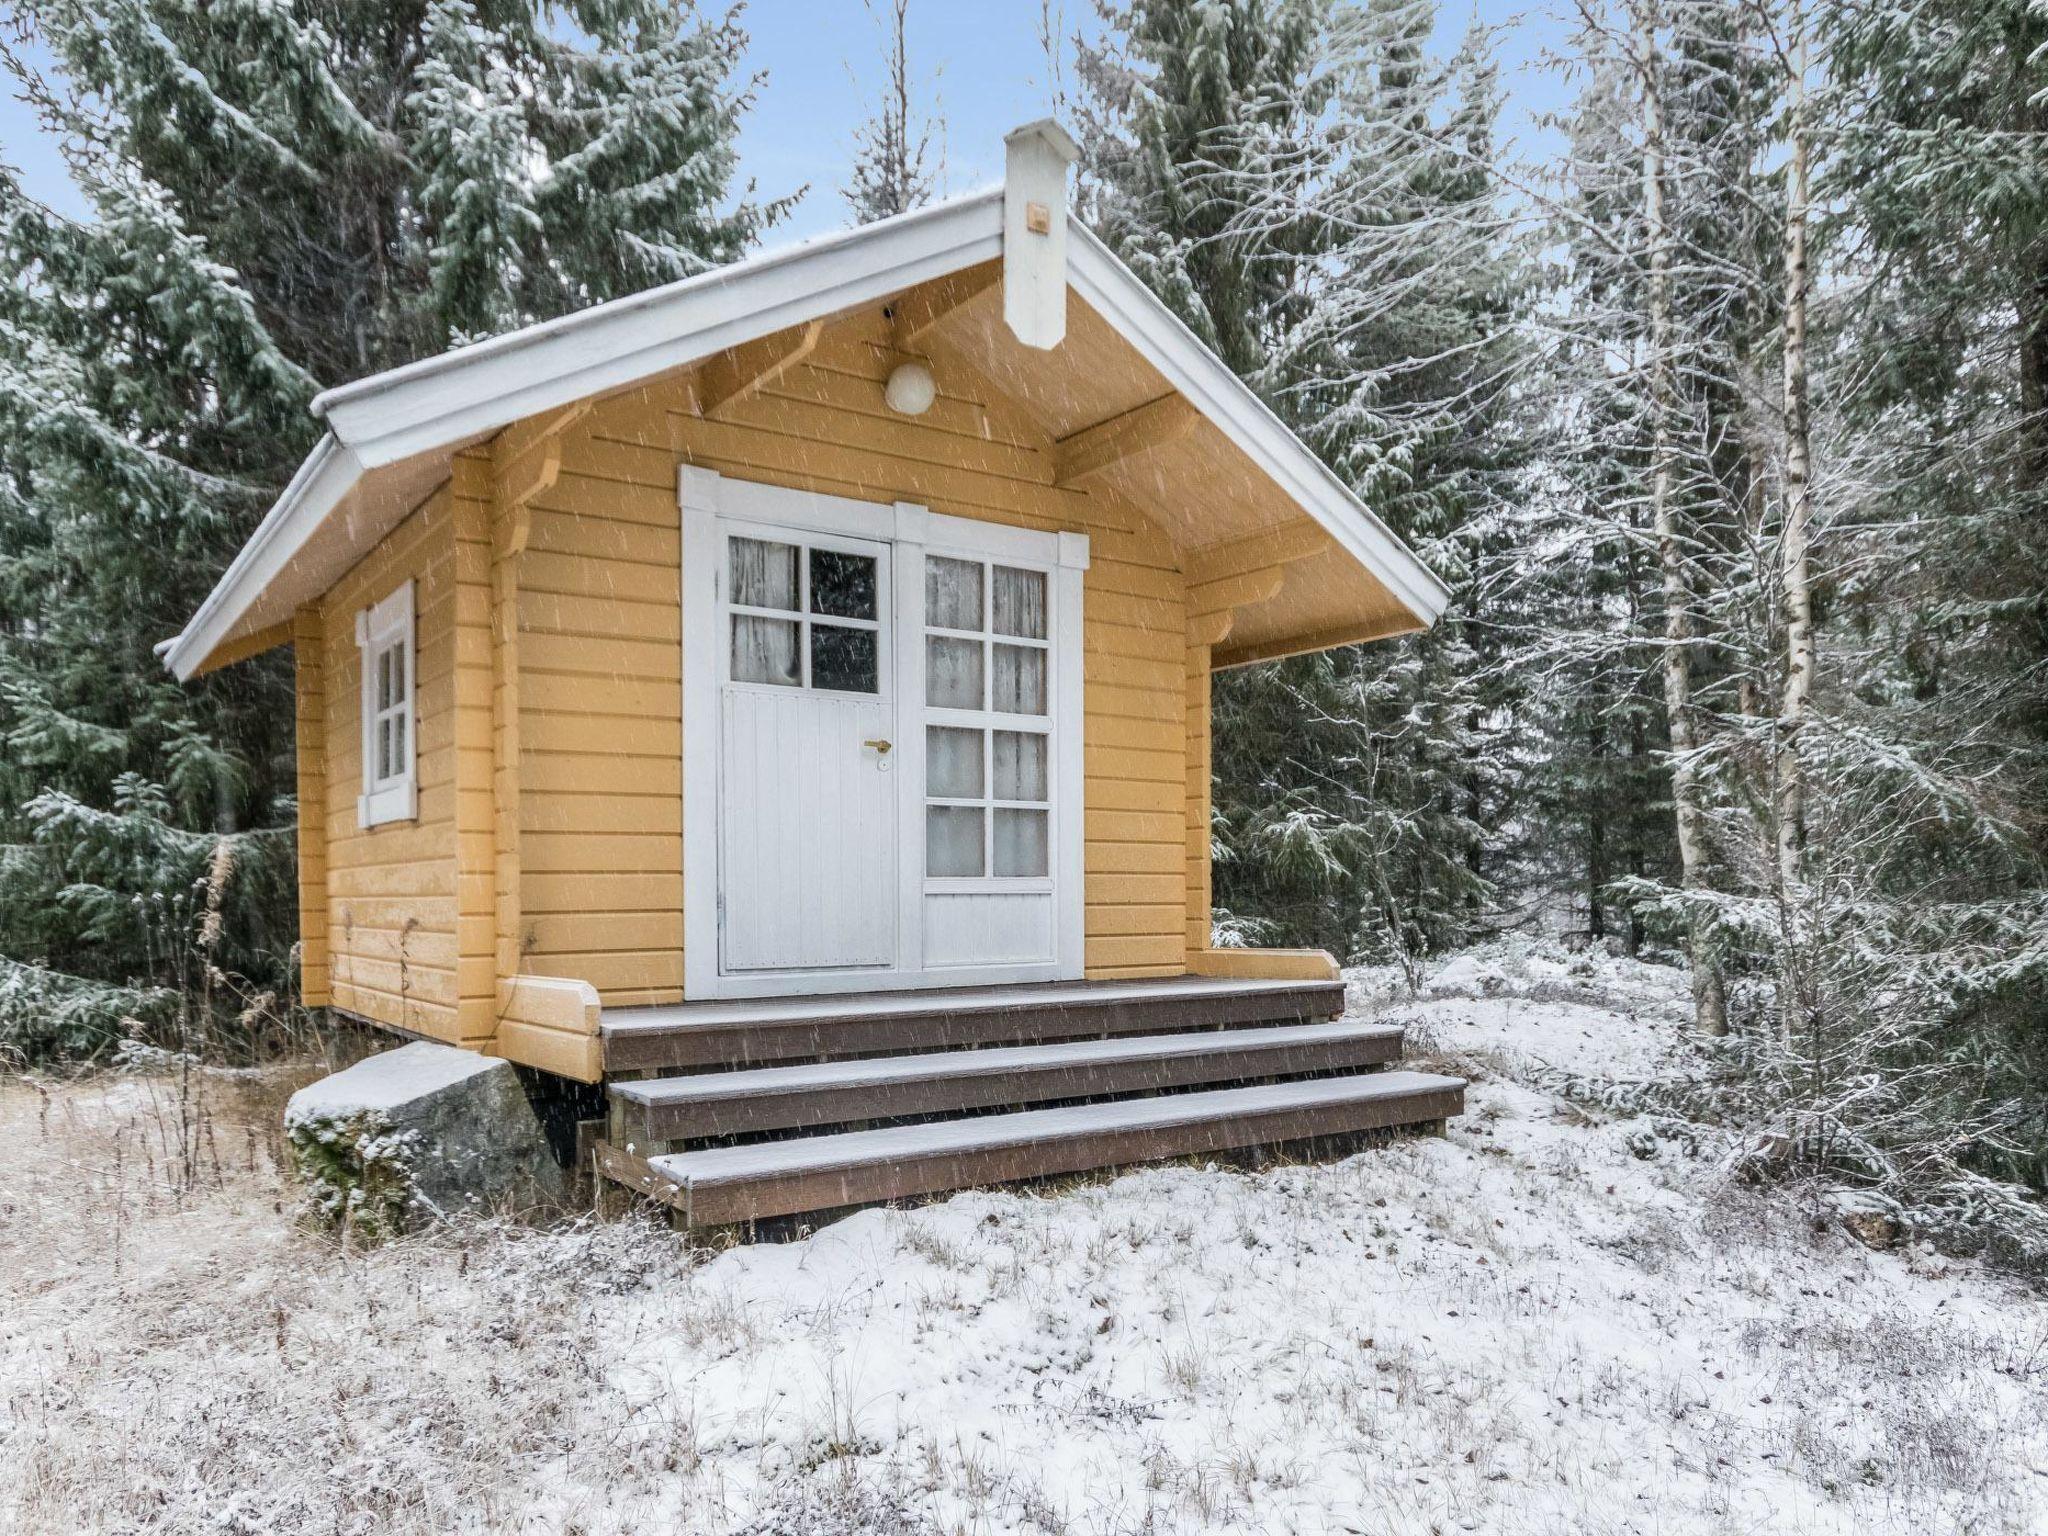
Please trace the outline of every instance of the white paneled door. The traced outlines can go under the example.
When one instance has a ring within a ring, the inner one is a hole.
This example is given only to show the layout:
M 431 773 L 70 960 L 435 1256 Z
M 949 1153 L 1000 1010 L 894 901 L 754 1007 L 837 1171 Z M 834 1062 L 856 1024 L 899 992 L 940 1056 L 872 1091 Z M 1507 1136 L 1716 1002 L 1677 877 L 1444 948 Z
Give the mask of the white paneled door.
M 722 955 L 727 972 L 820 970 L 894 966 L 897 953 L 897 789 L 889 547 L 884 544 L 730 521 L 721 523 L 722 599 L 721 771 Z
M 692 468 L 683 477 L 685 980 L 689 996 L 740 996 L 1057 979 L 1083 974 L 1081 610 L 1085 539 L 937 515 L 908 503 L 876 504 L 735 481 Z

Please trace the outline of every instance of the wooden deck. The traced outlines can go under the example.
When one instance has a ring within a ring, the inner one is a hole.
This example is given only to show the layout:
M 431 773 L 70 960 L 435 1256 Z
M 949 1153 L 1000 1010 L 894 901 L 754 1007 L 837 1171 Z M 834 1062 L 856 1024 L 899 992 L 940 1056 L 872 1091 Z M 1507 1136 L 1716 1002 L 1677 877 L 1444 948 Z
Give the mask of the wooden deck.
M 725 1224 L 1174 1157 L 1278 1144 L 1320 1144 L 1382 1130 L 1431 1126 L 1463 1111 L 1460 1080 L 1384 1068 L 1400 1060 L 1400 1028 L 1342 1020 L 1342 983 L 1189 978 L 706 1002 L 606 1012 L 601 1025 L 610 1120 L 596 1163 L 606 1178 L 675 1209 L 689 1225 Z

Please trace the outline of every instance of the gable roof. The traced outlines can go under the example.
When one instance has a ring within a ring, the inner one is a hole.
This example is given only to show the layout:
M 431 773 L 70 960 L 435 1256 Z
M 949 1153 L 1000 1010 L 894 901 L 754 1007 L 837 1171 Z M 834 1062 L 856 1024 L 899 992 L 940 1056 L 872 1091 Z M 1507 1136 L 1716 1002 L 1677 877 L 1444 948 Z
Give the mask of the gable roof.
M 641 383 L 761 337 L 871 303 L 1003 255 L 1005 190 L 1000 186 L 869 225 L 818 238 L 331 389 L 312 402 L 329 429 L 182 632 L 161 647 L 167 667 L 182 680 L 221 660 L 257 649 L 303 603 L 314 599 L 447 475 L 450 456 L 522 419 Z M 1094 235 L 1068 216 L 1066 268 L 1069 289 L 1104 318 L 1123 340 L 1414 616 L 1419 627 L 1435 622 L 1449 599 L 1443 583 Z

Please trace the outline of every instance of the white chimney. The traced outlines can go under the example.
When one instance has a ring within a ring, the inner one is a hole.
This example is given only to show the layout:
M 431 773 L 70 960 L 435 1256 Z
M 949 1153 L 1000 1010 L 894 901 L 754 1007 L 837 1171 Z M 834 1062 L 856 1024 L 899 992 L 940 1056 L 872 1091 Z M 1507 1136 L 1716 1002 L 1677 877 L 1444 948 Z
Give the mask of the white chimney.
M 1065 335 L 1068 169 L 1079 157 L 1079 146 L 1055 120 L 1047 118 L 1019 127 L 1006 135 L 1003 268 L 1005 321 L 1024 344 L 1047 351 L 1058 345 Z

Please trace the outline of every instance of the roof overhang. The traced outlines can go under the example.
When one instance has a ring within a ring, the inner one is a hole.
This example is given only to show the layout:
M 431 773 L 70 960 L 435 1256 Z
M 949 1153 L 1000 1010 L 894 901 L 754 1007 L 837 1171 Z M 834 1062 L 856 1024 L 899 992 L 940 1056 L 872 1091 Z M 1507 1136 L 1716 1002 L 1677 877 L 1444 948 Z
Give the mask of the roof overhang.
M 167 666 L 181 681 L 243 653 L 251 636 L 283 624 L 301 604 L 314 600 L 447 475 L 452 454 L 518 422 L 597 396 L 623 391 L 765 336 L 871 304 L 1005 254 L 1003 187 L 797 245 L 326 391 L 313 402 L 328 430 L 181 634 L 162 647 Z M 1344 551 L 1425 627 L 1440 617 L 1450 595 L 1440 580 L 1095 236 L 1068 218 L 1064 258 L 1066 285 Z

